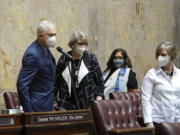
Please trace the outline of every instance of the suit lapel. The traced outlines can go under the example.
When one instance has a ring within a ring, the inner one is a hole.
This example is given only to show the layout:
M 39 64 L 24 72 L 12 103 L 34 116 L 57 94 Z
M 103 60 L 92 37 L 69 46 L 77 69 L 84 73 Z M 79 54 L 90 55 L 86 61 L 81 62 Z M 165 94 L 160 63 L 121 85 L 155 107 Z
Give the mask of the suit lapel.
M 69 94 L 70 96 L 71 94 L 71 78 L 68 66 L 66 66 L 66 67 L 62 73 L 62 75 L 68 86 Z M 71 63 L 70 65 L 70 70 L 71 68 Z
M 55 77 L 56 67 L 56 63 L 54 58 L 49 49 L 48 48 L 49 59 L 47 55 L 46 57 L 46 55 L 40 44 L 39 45 L 38 41 L 36 41 L 37 43 L 37 47 L 39 51 L 41 56 L 42 56 L 42 60 L 43 58 L 47 64 L 48 62 L 48 67 L 51 75 L 53 72 L 53 77 Z
M 56 63 L 54 58 L 50 50 L 48 48 L 49 57 L 47 59 L 48 63 L 52 66 L 50 66 L 51 70 L 52 71 L 54 76 L 55 76 L 56 68 Z M 46 57 L 47 57 L 47 56 L 46 55 Z
M 89 72 L 89 71 L 85 65 L 83 59 L 82 59 L 79 71 L 78 79 L 79 85 L 81 81 Z
M 79 85 L 80 83 L 85 76 L 89 73 L 89 71 L 85 65 L 83 60 L 82 59 L 81 63 L 78 76 L 78 81 Z M 62 75 L 68 86 L 69 91 L 69 95 L 71 95 L 71 78 L 68 66 L 66 66 L 66 67 L 62 73 Z M 71 68 L 71 63 L 70 65 L 70 70 Z

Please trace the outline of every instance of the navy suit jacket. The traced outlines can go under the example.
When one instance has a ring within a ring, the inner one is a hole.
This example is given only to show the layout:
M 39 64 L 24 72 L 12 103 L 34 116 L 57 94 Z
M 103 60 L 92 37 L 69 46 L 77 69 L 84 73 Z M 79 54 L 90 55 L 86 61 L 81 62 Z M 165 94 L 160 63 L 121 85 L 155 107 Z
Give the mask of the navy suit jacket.
M 37 112 L 52 111 L 53 109 L 54 95 L 54 91 L 53 84 L 55 76 L 56 68 L 56 62 L 49 49 L 47 51 L 49 55 L 45 55 L 45 52 L 40 44 L 36 41 L 35 41 L 28 47 L 24 54 L 22 61 L 22 66 L 17 82 L 17 88 L 20 100 L 20 102 L 25 112 Z

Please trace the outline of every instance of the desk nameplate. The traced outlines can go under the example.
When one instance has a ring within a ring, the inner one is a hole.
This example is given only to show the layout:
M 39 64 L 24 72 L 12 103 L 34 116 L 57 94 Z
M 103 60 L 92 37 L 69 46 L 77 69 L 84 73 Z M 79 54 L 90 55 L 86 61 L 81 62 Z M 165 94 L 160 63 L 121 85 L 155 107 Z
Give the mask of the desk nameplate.
M 58 114 L 53 114 L 39 115 L 31 116 L 31 122 L 32 124 L 43 123 L 51 123 L 62 122 L 66 122 L 81 121 L 92 120 L 90 114 L 88 113 L 67 113 L 61 114 L 63 113 L 56 113 Z

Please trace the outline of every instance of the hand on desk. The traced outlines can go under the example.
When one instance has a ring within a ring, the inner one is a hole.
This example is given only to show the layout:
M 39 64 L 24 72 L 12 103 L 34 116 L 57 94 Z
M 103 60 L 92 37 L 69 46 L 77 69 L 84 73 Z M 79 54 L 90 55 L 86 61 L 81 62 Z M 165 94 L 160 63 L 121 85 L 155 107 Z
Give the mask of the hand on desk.
M 155 126 L 154 125 L 151 121 L 150 123 L 147 123 L 146 126 L 147 127 L 151 128 Z
M 97 100 L 102 100 L 102 97 L 101 96 L 97 96 L 96 99 Z

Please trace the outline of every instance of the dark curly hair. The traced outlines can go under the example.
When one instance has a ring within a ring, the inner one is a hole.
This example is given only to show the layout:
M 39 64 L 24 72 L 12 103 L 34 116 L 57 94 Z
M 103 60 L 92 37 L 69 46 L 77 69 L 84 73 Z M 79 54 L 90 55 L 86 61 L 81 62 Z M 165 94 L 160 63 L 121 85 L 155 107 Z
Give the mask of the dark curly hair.
M 127 53 L 124 49 L 120 48 L 118 48 L 114 50 L 111 55 L 106 65 L 107 65 L 107 69 L 114 69 L 115 68 L 113 64 L 113 59 L 115 58 L 115 54 L 119 52 L 121 52 L 123 56 L 124 60 L 124 64 L 123 67 L 124 67 L 132 68 L 131 60 L 130 59 L 127 54 Z

